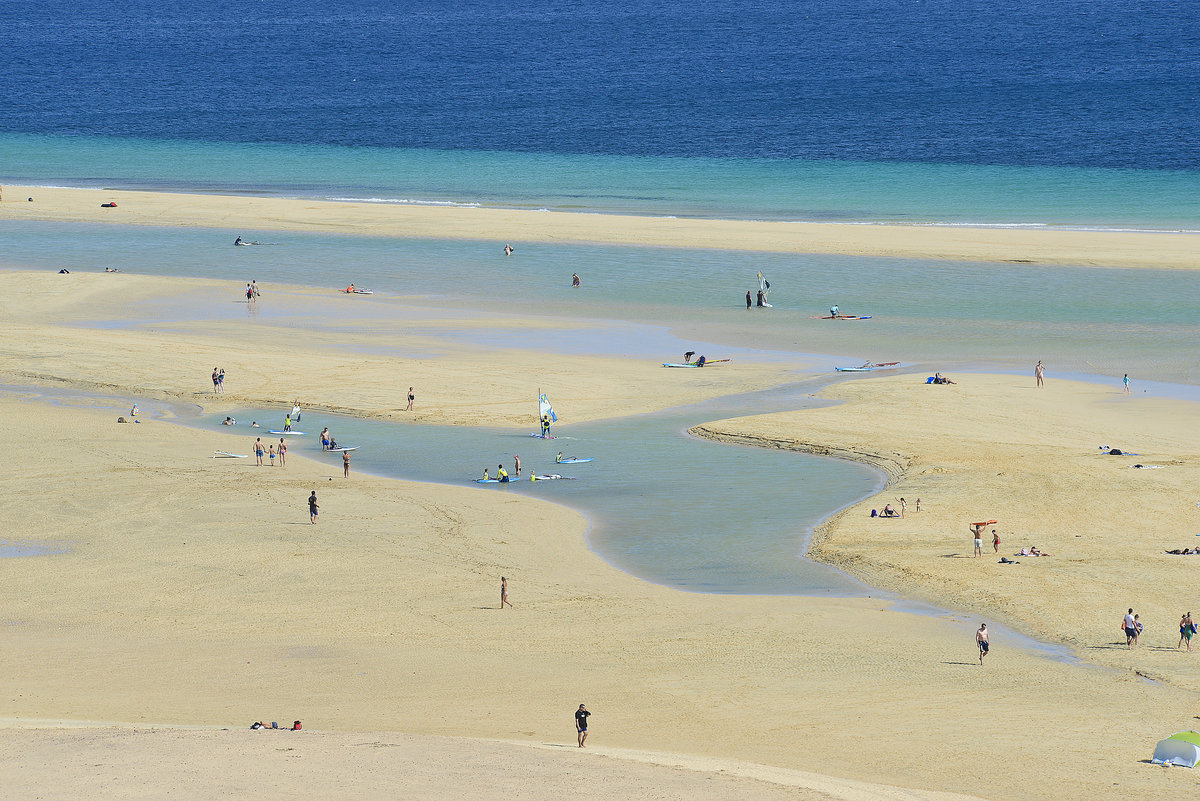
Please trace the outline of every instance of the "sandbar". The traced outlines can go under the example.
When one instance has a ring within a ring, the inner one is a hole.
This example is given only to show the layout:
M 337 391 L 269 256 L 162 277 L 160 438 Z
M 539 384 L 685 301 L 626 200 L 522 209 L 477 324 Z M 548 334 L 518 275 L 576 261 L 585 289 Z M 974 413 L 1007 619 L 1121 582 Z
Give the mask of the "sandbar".
M 517 209 L 438 207 L 309 199 L 73 188 L 6 186 L 6 198 L 34 198 L 32 203 L 6 199 L 0 206 L 0 219 L 220 228 L 244 231 L 301 231 L 370 236 L 485 240 L 501 243 L 542 242 L 585 243 L 952 260 L 956 261 L 1172 269 L 1200 269 L 1200 233 L 1178 232 L 1005 228 L 887 224 L 851 224 L 707 219 L 537 211 Z M 100 208 L 106 202 L 116 202 L 116 208 Z

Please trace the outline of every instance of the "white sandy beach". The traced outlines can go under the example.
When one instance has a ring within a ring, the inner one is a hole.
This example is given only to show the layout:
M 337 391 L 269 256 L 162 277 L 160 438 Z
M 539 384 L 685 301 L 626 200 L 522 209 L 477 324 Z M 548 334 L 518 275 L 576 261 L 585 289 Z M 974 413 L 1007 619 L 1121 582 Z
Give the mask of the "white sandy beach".
M 144 736 L 57 730 L 55 720 L 231 728 L 202 734 L 180 769 L 202 774 L 240 752 L 228 780 L 241 788 L 260 767 L 288 788 L 305 775 L 265 767 L 255 744 L 293 734 L 239 731 L 254 720 L 305 721 L 305 764 L 353 773 L 365 731 L 486 739 L 553 748 L 496 752 L 493 743 L 424 743 L 432 798 L 461 797 L 459 778 L 441 764 L 478 764 L 485 781 L 502 787 L 515 766 L 535 776 L 522 798 L 557 797 L 579 763 L 570 713 L 582 701 L 594 712 L 591 743 L 602 755 L 678 754 L 710 782 L 732 761 L 829 777 L 798 784 L 833 798 L 936 798 L 944 792 L 994 799 L 1125 797 L 1155 799 L 1194 790 L 1193 775 L 1145 765 L 1156 739 L 1195 724 L 1195 658 L 1167 650 L 1187 560 L 1158 554 L 1188 522 L 1181 508 L 1141 518 L 1136 550 L 1127 535 L 1134 514 L 1188 491 L 1191 439 L 1174 436 L 1196 414 L 1192 404 L 1126 401 L 1108 390 L 1054 381 L 1041 395 L 1013 377 L 961 376 L 957 386 L 931 387 L 908 375 L 839 384 L 826 392 L 843 406 L 710 424 L 712 432 L 877 461 L 893 478 L 885 495 L 921 496 L 928 511 L 897 521 L 869 520 L 870 498 L 829 522 L 818 555 L 886 587 L 973 612 L 966 622 L 909 614 L 881 600 L 699 595 L 648 584 L 617 571 L 586 549 L 584 518 L 558 505 L 472 489 L 354 476 L 293 455 L 285 469 L 207 458 L 215 450 L 247 450 L 247 436 L 193 430 L 162 421 L 120 426 L 111 413 L 0 396 L 0 414 L 22 423 L 21 467 L 0 478 L 0 518 L 19 522 L 19 541 L 61 551 L 44 556 L 0 559 L 10 646 L 0 656 L 1 717 L 47 731 L 0 735 L 34 761 L 64 750 L 99 749 L 124 766 L 106 798 L 142 781 L 135 766 L 178 752 L 190 734 L 169 730 Z M 93 328 L 120 303 L 202 292 L 205 282 L 84 274 L 71 295 L 51 289 L 57 276 L 8 274 L 0 380 L 210 403 L 207 379 L 214 353 L 235 354 L 249 366 L 283 359 L 280 369 L 226 403 L 296 395 L 279 377 L 300 373 L 314 402 L 348 396 L 338 370 L 307 370 L 314 357 L 360 368 L 351 398 L 330 406 L 394 418 L 396 376 L 419 370 L 419 359 L 357 355 L 354 337 L 287 360 L 281 331 L 199 325 L 178 330 Z M 625 412 L 625 394 L 601 395 L 560 356 L 499 353 L 471 375 L 480 387 L 509 387 L 501 373 L 559 376 L 555 392 L 600 418 Z M 982 510 L 1004 522 L 1007 543 L 1033 537 L 1056 557 L 1009 567 L 962 557 L 969 519 Z M 972 635 L 976 614 L 1073 646 L 1095 668 L 1054 661 L 999 639 L 986 667 L 978 667 Z M 772 383 L 751 368 L 676 386 L 670 404 Z M 448 400 L 425 420 L 524 425 L 518 412 Z M 1130 594 L 1151 627 L 1142 651 L 1114 649 L 1117 622 Z M 656 372 L 616 360 L 596 360 L 605 385 L 644 391 Z M 1169 468 L 1144 473 L 1096 452 L 1097 440 L 1135 446 Z M 668 798 L 696 792 L 670 770 L 645 775 Z M 445 391 L 454 390 L 454 348 L 427 332 L 446 359 Z M 752 784 L 729 791 L 740 797 L 774 798 L 778 787 Z M 499 575 L 508 575 L 515 609 L 497 611 Z M 310 526 L 303 500 L 316 487 L 321 504 L 320 524 Z M 385 759 L 364 770 L 380 780 L 404 767 Z M 70 786 L 91 787 L 87 771 L 60 774 Z

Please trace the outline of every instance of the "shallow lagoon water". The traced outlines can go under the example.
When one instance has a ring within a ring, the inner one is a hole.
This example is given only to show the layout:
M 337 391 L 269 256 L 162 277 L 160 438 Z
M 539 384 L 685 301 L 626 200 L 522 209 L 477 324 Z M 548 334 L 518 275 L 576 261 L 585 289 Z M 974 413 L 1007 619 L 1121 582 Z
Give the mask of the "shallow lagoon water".
M 361 328 L 361 317 L 381 313 L 377 301 L 401 300 L 431 310 L 479 309 L 531 320 L 548 315 L 578 320 L 583 328 L 614 320 L 665 325 L 676 339 L 799 353 L 837 354 L 852 362 L 901 360 L 947 371 L 980 364 L 1009 370 L 1043 360 L 1054 374 L 1069 372 L 1200 383 L 1200 365 L 1194 358 L 1194 344 L 1200 337 L 1200 307 L 1193 303 L 1197 280 L 1190 271 L 963 263 L 922 260 L 638 247 L 520 243 L 513 258 L 504 259 L 500 243 L 271 233 L 274 246 L 234 248 L 231 241 L 247 231 L 20 222 L 2 222 L 7 266 L 100 271 L 106 266 L 153 275 L 200 276 L 230 281 L 229 300 L 236 300 L 248 280 L 256 279 L 265 293 L 254 314 L 268 320 L 274 283 L 329 287 L 329 298 L 313 302 L 311 314 Z M 745 310 L 745 291 L 756 289 L 759 269 L 772 281 L 771 310 Z M 535 331 L 521 335 L 499 330 L 492 339 L 502 346 L 557 347 Z M 834 302 L 846 313 L 875 315 L 865 322 L 815 320 Z M 373 298 L 348 297 L 335 291 L 350 282 L 377 291 Z M 168 322 L 181 310 L 159 310 L 152 319 Z M 585 279 L 578 291 L 569 286 L 572 271 Z M 680 355 L 673 351 L 658 354 L 662 362 Z
M 559 422 L 550 441 L 509 430 L 404 424 L 309 413 L 294 427 L 307 435 L 288 437 L 289 452 L 328 461 L 334 479 L 341 480 L 341 456 L 320 451 L 319 432 L 327 425 L 340 446 L 360 446 L 352 455 L 352 470 L 405 479 L 471 486 L 486 468 L 494 476 L 499 463 L 513 475 L 513 455 L 521 455 L 523 478 L 504 485 L 480 485 L 480 491 L 518 493 L 565 504 L 584 513 L 590 521 L 589 546 L 612 564 L 643 579 L 689 591 L 749 594 L 864 594 L 868 588 L 854 578 L 803 557 L 812 527 L 836 510 L 881 488 L 881 474 L 860 464 L 799 453 L 722 444 L 687 436 L 688 426 L 737 413 L 734 407 L 711 404 L 578 426 Z M 254 436 L 277 441 L 265 431 L 279 422 L 285 410 L 252 409 L 233 413 L 245 445 L 234 452 L 251 454 Z M 566 456 L 593 457 L 593 463 L 557 466 L 553 461 L 560 450 Z M 201 426 L 230 433 L 219 414 L 197 420 Z M 530 473 L 564 475 L 574 480 L 528 481 Z M 531 402 L 531 433 L 536 427 L 536 403 Z M 238 460 L 230 469 L 243 469 L 249 460 Z M 255 419 L 264 427 L 255 430 L 247 425 Z

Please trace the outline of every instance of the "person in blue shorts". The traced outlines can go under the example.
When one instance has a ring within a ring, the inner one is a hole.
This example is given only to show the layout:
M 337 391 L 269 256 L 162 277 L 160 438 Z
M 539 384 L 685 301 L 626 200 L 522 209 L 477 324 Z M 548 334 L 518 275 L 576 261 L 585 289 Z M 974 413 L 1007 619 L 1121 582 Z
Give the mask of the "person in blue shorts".
M 587 719 L 590 713 L 584 704 L 580 704 L 578 709 L 575 713 L 575 717 L 577 732 L 577 737 L 578 747 L 585 747 L 585 743 L 587 736 Z

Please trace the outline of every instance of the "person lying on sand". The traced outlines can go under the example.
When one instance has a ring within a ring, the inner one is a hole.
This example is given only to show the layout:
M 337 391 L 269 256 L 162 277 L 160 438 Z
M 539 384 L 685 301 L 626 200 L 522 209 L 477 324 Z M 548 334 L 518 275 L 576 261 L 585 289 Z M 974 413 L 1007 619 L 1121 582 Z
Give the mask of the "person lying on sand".
M 1028 548 L 1022 548 L 1020 554 L 1016 555 L 1039 557 L 1046 556 L 1051 556 L 1051 555 L 1040 550 L 1035 546 L 1032 546 Z
M 1195 549 L 1186 548 L 1182 549 L 1174 549 L 1165 551 L 1164 553 L 1174 555 L 1200 555 L 1200 549 Z

